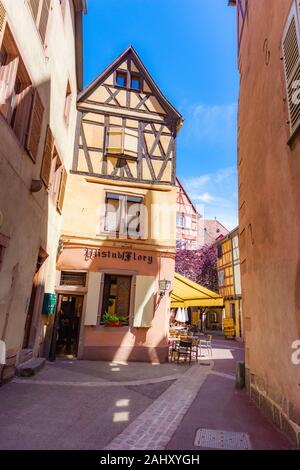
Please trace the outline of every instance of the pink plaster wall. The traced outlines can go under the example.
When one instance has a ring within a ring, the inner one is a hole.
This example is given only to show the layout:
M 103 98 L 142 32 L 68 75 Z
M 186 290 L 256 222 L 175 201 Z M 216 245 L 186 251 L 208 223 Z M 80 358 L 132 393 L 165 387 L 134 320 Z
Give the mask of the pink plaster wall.
M 174 255 L 155 252 L 151 251 L 133 250 L 138 256 L 152 257 L 153 263 L 131 261 L 125 262 L 118 259 L 98 258 L 89 261 L 85 260 L 84 247 L 71 247 L 64 250 L 58 261 L 58 270 L 80 270 L 109 272 L 125 270 L 134 272 L 138 275 L 156 276 L 155 310 L 152 323 L 150 328 L 135 328 L 131 326 L 118 328 L 110 328 L 102 326 L 83 326 L 83 340 L 82 359 L 101 360 L 138 361 L 163 362 L 168 361 L 168 338 L 170 294 L 169 292 L 160 300 L 158 279 L 168 279 L 173 281 L 175 266 Z M 114 252 L 122 251 L 124 248 L 98 247 L 102 250 Z
M 282 35 L 292 0 L 275 1 L 271 0 L 250 1 L 248 13 L 242 39 L 239 60 L 241 83 L 239 110 L 239 158 L 238 169 L 239 175 L 240 239 L 243 307 L 245 319 L 246 351 L 246 365 L 253 376 L 258 378 L 259 387 L 283 407 L 287 406 L 300 407 L 300 365 L 293 365 L 291 360 L 293 340 L 300 339 L 300 154 L 299 132 L 291 147 L 287 144 L 289 136 L 288 109 L 284 99 L 286 95 L 281 47 Z

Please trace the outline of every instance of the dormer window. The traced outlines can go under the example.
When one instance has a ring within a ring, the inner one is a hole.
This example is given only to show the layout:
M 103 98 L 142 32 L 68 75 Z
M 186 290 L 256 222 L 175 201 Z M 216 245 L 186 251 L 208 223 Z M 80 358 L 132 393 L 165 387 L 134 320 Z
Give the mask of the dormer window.
M 136 75 L 132 75 L 131 78 L 131 89 L 136 90 L 140 90 L 141 88 L 141 81 L 140 77 Z
M 125 72 L 117 72 L 116 75 L 116 84 L 121 87 L 126 87 L 127 75 Z

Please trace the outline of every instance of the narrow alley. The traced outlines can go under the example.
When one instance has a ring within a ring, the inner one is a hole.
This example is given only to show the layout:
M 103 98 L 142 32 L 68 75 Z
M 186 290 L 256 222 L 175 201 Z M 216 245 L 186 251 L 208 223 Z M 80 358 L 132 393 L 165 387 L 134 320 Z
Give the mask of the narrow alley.
M 84 450 L 101 449 L 146 449 L 159 450 L 163 449 L 202 450 L 206 448 L 195 445 L 196 434 L 199 429 L 247 434 L 247 439 L 240 448 L 259 449 L 293 449 L 293 445 L 264 418 L 245 392 L 235 389 L 235 362 L 243 359 L 243 346 L 238 342 L 225 340 L 217 336 L 213 340 L 213 361 L 203 354 L 198 365 L 178 364 L 174 363 L 157 365 L 138 363 L 123 364 L 100 362 L 58 360 L 54 363 L 50 363 L 36 376 L 29 378 L 16 378 L 0 390 L 0 449 L 7 449 L 45 449 L 50 450 L 69 449 L 75 450 L 79 447 Z M 212 448 L 230 447 L 224 436 Z M 238 449 L 238 442 L 233 441 L 232 448 Z

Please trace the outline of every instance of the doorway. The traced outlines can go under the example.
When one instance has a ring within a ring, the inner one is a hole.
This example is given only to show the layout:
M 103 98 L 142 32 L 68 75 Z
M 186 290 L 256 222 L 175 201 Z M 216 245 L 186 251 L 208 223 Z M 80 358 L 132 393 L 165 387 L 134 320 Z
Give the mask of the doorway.
M 48 255 L 45 251 L 40 248 L 39 254 L 35 270 L 32 289 L 30 299 L 29 305 L 27 313 L 24 331 L 23 346 L 22 344 L 23 349 L 27 349 L 31 347 L 33 342 L 31 340 L 31 335 L 34 316 L 35 312 L 36 304 L 42 289 L 41 280 L 42 275 L 41 274 L 42 267 Z
M 55 324 L 56 337 L 55 338 L 56 343 L 55 347 L 56 355 L 61 356 L 71 356 L 76 357 L 78 352 L 79 339 L 81 322 L 83 306 L 84 296 L 74 295 L 59 295 L 57 314 Z

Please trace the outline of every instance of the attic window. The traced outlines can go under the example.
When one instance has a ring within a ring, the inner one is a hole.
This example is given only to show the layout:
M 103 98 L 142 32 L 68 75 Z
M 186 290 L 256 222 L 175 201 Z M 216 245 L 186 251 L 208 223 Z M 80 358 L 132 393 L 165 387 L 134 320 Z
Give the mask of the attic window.
M 117 72 L 116 75 L 116 83 L 117 85 L 122 87 L 126 87 L 126 81 L 127 76 L 126 73 L 122 72 Z
M 141 81 L 140 77 L 136 75 L 132 75 L 131 78 L 131 89 L 138 90 L 142 89 L 141 88 Z

